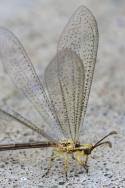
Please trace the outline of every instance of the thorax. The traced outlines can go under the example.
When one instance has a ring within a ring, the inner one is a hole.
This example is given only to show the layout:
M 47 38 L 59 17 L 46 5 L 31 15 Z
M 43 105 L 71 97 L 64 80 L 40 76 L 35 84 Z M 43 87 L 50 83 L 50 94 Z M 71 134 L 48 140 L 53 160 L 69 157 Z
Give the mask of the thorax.
M 83 150 L 88 149 L 93 146 L 91 145 L 93 144 L 82 144 L 78 143 L 80 144 L 75 144 L 73 141 L 69 140 L 63 140 L 65 141 L 61 141 L 55 148 L 56 151 L 59 152 L 73 153 L 79 151 L 85 151 Z

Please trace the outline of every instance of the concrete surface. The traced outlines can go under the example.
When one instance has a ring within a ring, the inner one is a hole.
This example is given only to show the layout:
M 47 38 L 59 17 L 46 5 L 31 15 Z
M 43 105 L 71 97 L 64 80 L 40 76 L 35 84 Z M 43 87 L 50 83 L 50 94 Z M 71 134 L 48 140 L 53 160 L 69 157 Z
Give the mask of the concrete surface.
M 55 54 L 57 41 L 62 30 L 69 18 L 77 7 L 83 4 L 90 8 L 96 17 L 99 27 L 100 39 L 97 63 L 90 97 L 86 119 L 83 132 L 82 140 L 89 143 L 94 143 L 100 138 L 111 131 L 116 130 L 119 134 L 109 138 L 113 145 L 112 149 L 105 147 L 98 148 L 92 155 L 89 161 L 89 171 L 88 175 L 80 167 L 75 164 L 71 163 L 68 175 L 69 181 L 65 183 L 65 177 L 63 173 L 63 165 L 61 160 L 55 161 L 52 169 L 50 173 L 47 177 L 41 178 L 47 168 L 48 158 L 52 152 L 48 149 L 43 150 L 39 149 L 3 152 L 0 152 L 0 188 L 53 188 L 70 187 L 87 188 L 120 188 L 125 187 L 125 102 L 125 30 L 125 0 L 70 0 L 66 1 L 62 0 L 48 0 L 44 1 L 40 0 L 10 0 L 0 0 L 0 25 L 8 28 L 14 32 L 23 44 L 36 68 L 39 75 L 42 75 L 45 67 Z M 40 120 L 31 109 L 30 104 L 20 95 L 16 93 L 13 86 L 2 67 L 0 63 L 0 94 L 1 104 L 5 105 L 7 103 L 13 106 L 21 113 L 29 117 L 35 122 L 39 122 Z M 15 122 L 10 122 L 0 121 L 0 143 L 9 143 L 34 141 L 38 141 L 42 140 L 41 136 Z

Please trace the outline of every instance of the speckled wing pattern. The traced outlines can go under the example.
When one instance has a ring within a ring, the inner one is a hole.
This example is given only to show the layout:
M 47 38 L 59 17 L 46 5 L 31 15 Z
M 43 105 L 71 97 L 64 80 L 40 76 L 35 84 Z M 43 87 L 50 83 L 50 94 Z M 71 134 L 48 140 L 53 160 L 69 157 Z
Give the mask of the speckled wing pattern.
M 40 115 L 42 118 L 41 127 L 43 128 L 44 127 L 50 137 L 57 138 L 59 134 L 60 129 L 59 131 L 58 121 L 56 117 L 56 113 L 54 113 L 54 110 L 50 102 L 43 85 L 41 81 L 36 73 L 34 68 L 25 50 L 20 42 L 15 35 L 11 32 L 4 28 L 0 28 L 0 60 L 1 60 L 4 67 L 4 68 L 8 74 L 18 90 L 22 92 L 27 99 L 31 102 L 36 110 Z M 17 118 L 16 113 L 12 114 L 14 113 L 11 114 Z M 57 135 L 55 130 L 54 132 L 53 129 L 57 130 L 58 134 Z M 4 116 L 5 118 L 5 114 L 4 112 Z
M 60 126 L 64 132 L 65 136 L 71 139 L 75 142 L 79 142 L 79 137 L 80 127 L 83 123 L 88 101 L 91 86 L 96 59 L 98 44 L 98 33 L 97 24 L 95 19 L 91 12 L 85 7 L 81 5 L 76 11 L 70 19 L 64 30 L 61 35 L 60 39 L 58 43 L 57 56 L 48 66 L 45 73 L 45 79 L 50 99 L 53 104 L 57 115 L 60 122 Z
M 71 18 L 65 28 L 59 40 L 56 55 L 46 68 L 44 76 L 45 86 L 41 81 L 37 75 L 34 68 L 23 47 L 15 35 L 6 29 L 0 27 L 0 58 L 6 71 L 9 75 L 16 86 L 28 99 L 33 105 L 42 118 L 43 120 L 41 124 L 45 126 L 41 126 L 41 130 L 34 125 L 29 121 L 24 118 L 19 114 L 15 112 L 10 113 L 10 117 L 7 111 L 0 111 L 3 116 L 14 118 L 22 123 L 28 127 L 39 132 L 45 137 L 50 140 L 52 139 L 58 141 L 67 138 L 72 139 L 73 142 L 78 142 L 79 138 L 80 126 L 83 122 L 85 114 L 90 90 L 96 58 L 98 43 L 98 33 L 96 21 L 94 17 L 90 11 L 85 7 L 81 5 L 76 11 Z M 44 131 L 42 127 L 45 127 Z
M 48 66 L 45 71 L 45 81 L 47 90 L 49 94 L 50 99 L 55 109 L 56 114 L 58 117 L 62 131 L 66 138 L 70 138 L 74 140 L 76 133 L 77 130 L 73 129 L 73 123 L 74 125 L 76 121 L 75 118 L 75 112 L 76 114 L 75 107 L 75 91 L 79 92 L 79 94 L 82 98 L 83 92 L 84 83 L 83 81 L 85 76 L 84 73 L 84 67 L 82 62 L 78 55 L 74 52 L 69 49 L 65 49 L 61 51 L 60 50 L 61 55 L 63 58 L 63 63 L 59 64 L 58 63 L 58 57 L 56 56 Z M 80 104 L 79 108 L 82 108 L 82 104 Z M 77 118 L 79 118 L 78 115 Z M 81 110 L 80 113 L 82 112 Z

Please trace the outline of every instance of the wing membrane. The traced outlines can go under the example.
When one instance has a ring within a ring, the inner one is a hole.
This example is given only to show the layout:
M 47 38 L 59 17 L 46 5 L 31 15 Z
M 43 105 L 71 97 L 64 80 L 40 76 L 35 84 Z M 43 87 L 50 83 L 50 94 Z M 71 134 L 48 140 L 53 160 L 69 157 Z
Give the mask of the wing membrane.
M 65 136 L 69 138 L 71 137 L 73 141 L 75 138 L 75 136 L 78 130 L 77 129 L 78 125 L 75 126 L 76 120 L 75 118 L 77 117 L 77 121 L 79 125 L 81 118 L 80 119 L 81 114 L 81 110 L 83 106 L 84 83 L 84 67 L 82 62 L 78 55 L 74 52 L 68 49 L 67 49 L 60 51 L 61 55 L 62 58 L 63 56 L 63 62 L 58 67 L 57 57 L 55 57 L 45 70 L 45 80 L 50 99 L 52 104 L 54 105 L 56 113 L 60 122 L 60 126 Z M 79 110 L 80 108 L 80 110 L 79 114 L 75 109 Z M 76 102 L 76 98 L 77 96 L 77 100 Z M 78 100 L 79 97 L 79 102 Z
M 98 31 L 97 24 L 95 18 L 92 14 L 86 7 L 82 6 L 80 6 L 73 15 L 64 29 L 63 33 L 61 35 L 59 42 L 58 41 L 57 58 L 58 66 L 61 68 L 65 59 L 65 55 L 59 52 L 65 49 L 69 49 L 76 53 L 82 61 L 84 67 L 84 71 L 85 77 L 83 80 L 84 84 L 84 96 L 81 96 L 79 92 L 79 87 L 75 88 L 75 93 L 73 88 L 72 93 L 72 97 L 74 97 L 75 98 L 73 108 L 74 108 L 75 120 L 73 124 L 70 126 L 76 126 L 77 131 L 73 134 L 77 135 L 75 136 L 75 140 L 78 140 L 79 136 L 78 131 L 79 133 L 80 126 L 79 119 L 79 115 L 81 119 L 81 124 L 83 124 L 83 122 L 86 111 L 89 96 L 93 75 L 94 69 L 96 61 L 97 50 L 98 46 Z M 73 62 L 73 56 L 69 55 L 69 57 Z M 83 103 L 82 108 L 81 110 L 81 108 L 79 104 L 80 102 Z M 72 78 L 72 83 L 73 85 L 74 81 Z M 70 95 L 69 94 L 69 99 L 66 101 L 70 100 Z M 81 97 L 82 97 L 82 101 L 81 102 Z M 81 112 L 82 110 L 82 115 L 81 116 Z
M 42 105 L 46 103 L 44 101 L 45 95 L 44 90 L 37 75 L 36 74 L 34 69 L 25 51 L 20 43 L 16 37 L 9 31 L 3 28 L 0 28 L 0 57 L 5 68 L 5 69 L 10 76 L 12 80 L 18 89 L 22 91 L 27 98 L 33 103 L 36 109 L 40 114 L 42 117 L 43 115 L 43 107 L 45 111 L 45 107 Z
M 57 139 L 59 133 L 55 135 L 54 129 L 54 127 L 57 131 L 59 127 L 58 124 L 58 120 L 53 110 L 53 107 L 50 102 L 42 83 L 41 82 L 35 71 L 33 66 L 29 58 L 28 57 L 26 52 L 21 44 L 14 34 L 4 28 L 0 28 L 0 58 L 2 61 L 4 67 L 7 72 L 15 85 L 19 91 L 21 91 L 33 105 L 42 118 L 43 121 L 47 131 L 49 131 L 49 135 L 53 135 L 54 140 L 56 136 Z
M 47 133 L 49 135 L 56 132 L 60 140 L 65 134 L 65 137 L 70 138 L 75 142 L 79 141 L 80 124 L 82 125 L 84 118 L 88 101 L 91 86 L 96 59 L 98 44 L 98 33 L 97 24 L 95 19 L 91 12 L 85 7 L 81 5 L 76 11 L 73 15 L 64 29 L 63 33 L 62 33 L 58 44 L 56 57 L 52 60 L 46 69 L 44 77 L 45 76 L 46 90 L 36 74 L 31 62 L 26 53 L 24 49 L 16 37 L 12 33 L 5 29 L 1 28 L 0 31 L 0 55 L 2 59 L 4 67 L 9 74 L 18 89 L 22 91 L 42 117 L 46 121 L 48 120 L 47 126 L 51 127 L 51 131 Z M 53 122 L 51 124 L 52 118 Z
M 7 110 L 4 109 L 0 109 L 0 119 L 5 120 L 8 122 L 12 121 L 12 120 L 16 121 L 15 120 L 20 123 L 29 128 L 33 130 L 39 134 L 40 134 L 45 138 L 52 141 L 53 139 L 48 135 L 43 131 L 45 130 L 40 129 L 35 125 L 31 122 L 25 118 L 17 112 L 16 112 L 13 110 L 9 108 L 5 109 Z

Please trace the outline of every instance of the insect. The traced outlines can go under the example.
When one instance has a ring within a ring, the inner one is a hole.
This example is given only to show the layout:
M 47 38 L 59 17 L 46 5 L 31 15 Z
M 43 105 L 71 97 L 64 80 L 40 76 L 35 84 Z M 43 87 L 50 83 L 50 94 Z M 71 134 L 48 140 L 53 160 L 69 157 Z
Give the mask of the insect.
M 22 116 L 17 112 L 13 111 L 12 109 L 8 111 L 0 109 L 0 118 L 11 118 L 30 128 L 43 136 L 47 141 L 32 143 L 21 143 L 0 145 L 0 151 L 33 148 L 37 148 L 52 147 L 53 149 L 48 169 L 45 175 L 49 173 L 52 165 L 52 161 L 60 156 L 64 156 L 64 170 L 67 178 L 68 165 L 69 157 L 71 156 L 88 172 L 88 164 L 87 166 L 88 157 L 95 148 L 101 145 L 106 144 L 111 147 L 111 142 L 107 141 L 102 141 L 107 137 L 117 133 L 114 131 L 110 132 L 95 144 L 84 144 L 80 143 L 80 132 L 85 116 L 89 96 L 97 54 L 98 44 L 98 30 L 95 18 L 89 9 L 84 6 L 80 6 L 72 16 L 63 31 L 57 45 L 57 53 L 47 67 L 44 74 L 44 79 L 41 81 L 37 75 L 33 66 L 22 45 L 13 33 L 4 28 L 0 28 L 0 58 L 6 71 L 15 85 L 33 105 L 34 107 L 43 119 L 40 128 Z

